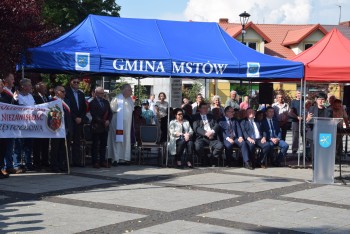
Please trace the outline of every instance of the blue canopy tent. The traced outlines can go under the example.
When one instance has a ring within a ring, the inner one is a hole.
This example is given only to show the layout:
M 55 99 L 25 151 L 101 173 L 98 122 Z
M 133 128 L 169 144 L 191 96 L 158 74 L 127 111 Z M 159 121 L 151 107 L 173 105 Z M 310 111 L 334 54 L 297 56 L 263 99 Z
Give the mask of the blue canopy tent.
M 98 73 L 102 75 L 155 76 L 168 77 L 191 77 L 237 79 L 243 79 L 257 81 L 263 78 L 270 79 L 301 79 L 304 74 L 304 65 L 299 62 L 294 62 L 262 54 L 245 46 L 231 37 L 216 23 L 166 21 L 164 20 L 137 19 L 110 17 L 105 16 L 89 15 L 82 23 L 64 35 L 41 46 L 27 50 L 29 56 L 23 59 L 19 69 L 39 72 Z

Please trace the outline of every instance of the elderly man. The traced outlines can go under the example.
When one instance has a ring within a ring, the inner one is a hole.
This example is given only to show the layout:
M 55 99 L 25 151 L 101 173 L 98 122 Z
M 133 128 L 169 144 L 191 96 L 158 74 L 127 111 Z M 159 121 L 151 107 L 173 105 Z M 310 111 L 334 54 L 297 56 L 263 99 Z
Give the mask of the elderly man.
M 13 158 L 14 164 L 14 168 L 18 170 L 18 169 L 22 169 L 30 171 L 34 169 L 32 163 L 31 155 L 32 153 L 32 145 L 33 139 L 29 138 L 21 138 L 15 140 L 15 145 Z M 23 78 L 20 82 L 20 92 L 18 96 L 18 103 L 19 105 L 28 106 L 34 106 L 35 102 L 33 97 L 31 93 L 32 91 L 32 87 L 31 80 L 26 78 Z M 24 152 L 25 158 L 25 166 L 21 165 L 22 153 L 23 152 Z
M 214 120 L 212 115 L 208 114 L 208 105 L 205 103 L 200 103 L 199 106 L 199 113 L 195 114 L 193 125 L 194 132 L 196 133 L 195 149 L 198 155 L 202 156 L 205 165 L 213 165 L 212 158 L 208 158 L 203 155 L 205 155 L 204 146 L 209 146 L 212 150 L 212 154 L 215 159 L 221 156 L 223 149 L 223 145 L 219 139 L 220 127 L 218 123 Z
M 64 119 L 66 134 L 66 139 L 63 138 L 52 138 L 51 140 L 50 163 L 51 171 L 55 173 L 58 173 L 63 171 L 67 171 L 67 160 L 66 162 L 67 157 L 66 152 L 67 154 L 68 148 L 66 151 L 66 146 L 65 142 L 67 138 L 68 140 L 72 134 L 72 120 L 70 114 L 71 111 L 70 106 L 69 100 L 65 98 L 65 88 L 61 86 L 57 86 L 54 90 L 55 91 L 55 95 L 52 100 L 61 100 L 62 102 L 63 109 L 64 113 Z
M 108 156 L 113 159 L 113 166 L 122 165 L 130 165 L 131 157 L 131 139 L 132 117 L 134 108 L 134 104 L 131 97 L 132 93 L 132 87 L 128 84 L 124 84 L 121 88 L 121 93 L 116 96 L 111 102 L 111 107 L 113 114 L 110 126 L 108 137 Z
M 83 121 L 86 117 L 86 110 L 87 108 L 85 100 L 85 96 L 83 92 L 79 90 L 80 81 L 77 77 L 72 77 L 70 81 L 70 86 L 66 90 L 66 97 L 69 101 L 71 106 L 71 114 L 73 129 L 73 133 L 72 140 L 73 138 L 72 149 L 72 167 L 82 167 L 84 166 L 81 161 L 81 150 L 80 145 L 83 128 Z
M 281 138 L 284 142 L 285 141 L 288 127 L 289 111 L 290 109 L 288 104 L 284 102 L 284 99 L 282 94 L 277 94 L 276 97 L 276 101 L 272 106 L 275 112 L 275 115 L 274 115 L 277 119 L 282 132 L 281 133 Z
M 92 163 L 94 168 L 109 167 L 105 159 L 107 142 L 108 132 L 110 121 L 112 117 L 112 113 L 109 102 L 103 98 L 104 96 L 104 89 L 101 87 L 97 87 L 95 90 L 96 97 L 90 102 L 90 112 L 92 117 L 91 126 L 92 134 L 93 138 L 92 149 Z M 98 158 L 98 153 L 99 155 L 99 161 Z
M 230 106 L 235 110 L 236 109 L 238 109 L 239 111 L 240 107 L 240 106 L 237 99 L 237 92 L 234 90 L 233 89 L 230 93 L 230 98 L 226 101 L 225 106 L 225 107 Z

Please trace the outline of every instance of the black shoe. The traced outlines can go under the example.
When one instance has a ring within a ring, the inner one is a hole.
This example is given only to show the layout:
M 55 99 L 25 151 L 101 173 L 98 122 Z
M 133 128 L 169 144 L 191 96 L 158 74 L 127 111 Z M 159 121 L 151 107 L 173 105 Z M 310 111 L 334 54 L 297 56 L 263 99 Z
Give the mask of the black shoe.
M 67 167 L 61 167 L 58 169 L 62 172 L 67 172 L 68 171 Z
M 281 163 L 279 162 L 274 162 L 271 164 L 275 167 L 282 167 Z
M 53 168 L 52 169 L 51 167 L 50 172 L 55 173 L 59 173 L 62 171 L 58 170 L 60 169 L 55 167 Z
M 245 162 L 244 166 L 245 168 L 250 170 L 254 170 L 254 169 L 249 161 L 247 162 Z
M 112 164 L 112 166 L 117 167 L 118 165 L 117 161 L 114 161 Z
M 117 164 L 124 166 L 129 166 L 132 164 L 128 161 L 122 161 L 124 162 L 120 162 Z
M 182 165 L 177 165 L 176 168 L 179 169 L 184 169 L 184 166 Z

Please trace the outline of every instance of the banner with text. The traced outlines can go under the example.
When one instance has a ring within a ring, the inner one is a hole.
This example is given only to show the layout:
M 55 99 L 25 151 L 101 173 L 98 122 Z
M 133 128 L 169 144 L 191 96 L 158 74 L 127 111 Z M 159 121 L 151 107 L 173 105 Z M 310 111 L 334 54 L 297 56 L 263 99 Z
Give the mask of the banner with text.
M 33 106 L 24 106 L 12 105 L 4 103 L 0 103 L 0 138 L 65 138 L 64 112 L 62 106 L 62 100 L 55 100 L 55 101 Z

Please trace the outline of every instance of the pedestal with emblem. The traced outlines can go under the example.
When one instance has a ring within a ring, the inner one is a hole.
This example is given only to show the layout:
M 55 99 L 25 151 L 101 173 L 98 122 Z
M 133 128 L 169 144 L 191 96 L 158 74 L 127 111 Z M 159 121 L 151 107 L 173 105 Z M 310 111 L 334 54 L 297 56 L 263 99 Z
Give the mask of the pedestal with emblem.
M 334 171 L 336 148 L 337 124 L 343 119 L 339 118 L 333 118 L 313 117 L 312 119 L 314 124 L 313 129 L 314 153 L 313 181 L 313 183 L 324 184 L 330 184 L 334 183 Z

